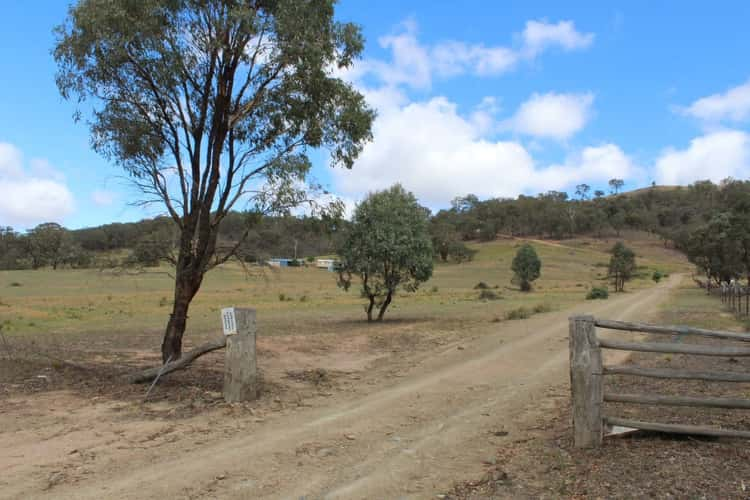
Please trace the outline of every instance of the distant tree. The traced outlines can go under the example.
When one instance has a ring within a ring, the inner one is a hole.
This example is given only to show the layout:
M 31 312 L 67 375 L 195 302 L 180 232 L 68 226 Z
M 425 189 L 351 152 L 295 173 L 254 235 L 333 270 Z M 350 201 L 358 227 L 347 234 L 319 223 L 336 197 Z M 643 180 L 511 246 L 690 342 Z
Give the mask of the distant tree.
M 600 198 L 604 196 L 605 194 L 605 192 L 601 190 L 595 190 L 594 193 L 595 198 Z
M 354 275 L 360 279 L 362 295 L 369 301 L 365 308 L 368 321 L 373 321 L 373 309 L 378 306 L 377 320 L 381 321 L 399 288 L 409 292 L 417 290 L 418 286 L 430 278 L 433 270 L 433 249 L 428 228 L 429 210 L 419 205 L 413 194 L 404 190 L 400 185 L 395 185 L 388 190 L 372 193 L 356 207 L 348 233 L 337 253 L 340 258 L 339 286 L 349 290 Z
M 454 226 L 443 220 L 436 218 L 431 219 L 429 228 L 433 247 L 436 254 L 443 262 L 447 262 L 449 258 L 459 263 L 472 260 L 476 251 L 469 248 L 461 239 Z
M 28 267 L 28 259 L 25 257 L 28 255 L 25 237 L 15 231 L 11 226 L 6 227 L 0 227 L 0 270 L 7 270 L 22 269 Z
M 742 275 L 746 270 L 744 263 L 744 245 L 741 238 L 732 226 L 732 219 L 729 213 L 722 212 L 714 215 L 708 222 L 691 232 L 683 246 L 688 258 L 706 277 L 709 287 L 712 282 L 717 284 L 735 279 Z
M 532 282 L 539 278 L 541 274 L 541 262 L 533 246 L 529 244 L 523 244 L 518 250 L 512 262 L 511 268 L 514 273 L 513 282 L 517 283 L 522 291 L 530 291 L 532 287 Z
M 632 277 L 636 269 L 635 253 L 621 242 L 617 242 L 611 250 L 611 255 L 609 266 L 609 275 L 613 282 L 616 293 L 624 291 L 625 282 L 629 281 Z
M 148 267 L 158 267 L 161 263 L 170 259 L 173 248 L 173 244 L 170 238 L 166 235 L 158 233 L 153 233 L 139 238 L 132 251 L 131 258 L 131 262 L 139 266 Z
M 56 223 L 43 223 L 28 231 L 26 238 L 27 249 L 32 261 L 32 268 L 37 269 L 47 265 L 52 266 L 54 270 L 60 265 L 63 259 L 65 249 L 70 240 L 70 236 L 65 228 Z
M 589 197 L 590 186 L 589 185 L 584 183 L 585 184 L 580 184 L 576 186 L 576 190 L 575 193 L 579 198 L 579 199 L 583 201 L 588 199 Z
M 332 164 L 350 168 L 370 136 L 374 114 L 355 87 L 334 76 L 333 70 L 349 67 L 364 47 L 360 27 L 335 20 L 335 0 L 211 0 L 205 1 L 143 0 L 133 1 L 79 0 L 70 10 L 65 23 L 57 28 L 54 55 L 58 65 L 57 85 L 64 98 L 89 99 L 94 109 L 90 119 L 93 148 L 123 167 L 145 195 L 143 203 L 160 203 L 178 230 L 173 305 L 162 341 L 162 361 L 179 359 L 190 305 L 201 286 L 206 272 L 234 256 L 247 232 L 233 245 L 216 251 L 220 224 L 234 206 L 246 206 L 265 212 L 283 212 L 310 199 L 304 183 L 311 166 L 308 153 L 325 148 Z
M 624 181 L 621 179 L 619 179 L 614 178 L 609 180 L 609 185 L 611 189 L 613 194 L 618 194 L 620 190 L 624 185 Z

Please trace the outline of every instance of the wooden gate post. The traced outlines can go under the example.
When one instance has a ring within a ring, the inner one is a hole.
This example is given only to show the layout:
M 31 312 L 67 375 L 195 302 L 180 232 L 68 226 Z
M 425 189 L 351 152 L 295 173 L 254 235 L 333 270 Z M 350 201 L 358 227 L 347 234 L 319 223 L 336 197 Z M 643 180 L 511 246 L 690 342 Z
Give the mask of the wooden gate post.
M 238 402 L 258 399 L 258 384 L 256 354 L 256 310 L 246 308 L 224 308 L 222 312 L 222 321 L 224 333 L 227 337 L 223 394 L 226 402 Z
M 603 379 L 602 356 L 596 337 L 595 321 L 593 316 L 573 316 L 569 320 L 570 370 L 574 440 L 575 446 L 579 448 L 589 448 L 601 446 L 603 438 L 603 418 L 602 414 L 603 392 Z

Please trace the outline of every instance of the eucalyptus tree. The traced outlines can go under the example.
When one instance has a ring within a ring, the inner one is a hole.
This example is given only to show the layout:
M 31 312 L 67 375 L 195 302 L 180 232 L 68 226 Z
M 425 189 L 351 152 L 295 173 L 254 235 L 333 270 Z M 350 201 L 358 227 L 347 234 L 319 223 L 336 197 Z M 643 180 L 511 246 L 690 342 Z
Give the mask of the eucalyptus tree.
M 339 286 L 349 290 L 355 276 L 359 278 L 362 294 L 368 301 L 365 309 L 368 321 L 373 321 L 373 314 L 376 304 L 378 308 L 377 320 L 381 321 L 399 288 L 409 292 L 416 291 L 420 284 L 432 277 L 434 253 L 428 226 L 430 214 L 428 209 L 419 205 L 415 196 L 398 184 L 387 190 L 373 193 L 357 206 L 346 237 L 338 250 L 340 258 Z
M 374 114 L 354 87 L 334 76 L 337 70 L 350 66 L 363 49 L 363 38 L 359 26 L 334 20 L 335 0 L 81 0 L 71 7 L 65 22 L 56 29 L 57 85 L 63 97 L 78 99 L 77 118 L 89 115 L 83 101 L 91 105 L 90 125 L 93 148 L 125 169 L 145 195 L 140 202 L 161 204 L 178 229 L 178 244 L 172 262 L 175 267 L 174 305 L 167 324 L 162 345 L 163 360 L 180 358 L 190 304 L 209 269 L 230 259 L 241 243 L 217 250 L 218 227 L 233 206 L 261 212 L 286 210 L 310 198 L 305 182 L 310 166 L 310 149 L 327 151 L 331 164 L 350 168 L 370 136 Z

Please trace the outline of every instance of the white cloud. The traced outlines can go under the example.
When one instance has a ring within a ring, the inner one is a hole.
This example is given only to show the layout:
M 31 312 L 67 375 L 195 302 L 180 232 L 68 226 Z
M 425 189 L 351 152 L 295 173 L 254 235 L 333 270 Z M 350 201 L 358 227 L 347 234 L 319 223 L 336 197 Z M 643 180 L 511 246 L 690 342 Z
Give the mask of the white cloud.
M 4 225 L 21 226 L 27 227 L 41 222 L 52 221 L 59 222 L 74 210 L 74 199 L 64 182 L 64 178 L 61 173 L 53 169 L 46 160 L 35 159 L 30 161 L 29 172 L 24 168 L 22 152 L 12 144 L 0 143 L 0 201 L 0 220 Z
M 406 85 L 413 88 L 424 89 L 430 88 L 434 76 L 449 77 L 470 73 L 479 76 L 490 76 L 503 74 L 513 69 L 521 61 L 534 59 L 548 48 L 558 46 L 568 51 L 586 48 L 593 42 L 594 34 L 577 32 L 572 21 L 563 21 L 553 24 L 542 21 L 529 21 L 520 37 L 523 44 L 519 47 L 491 46 L 449 40 L 439 42 L 431 46 L 420 43 L 417 37 L 417 25 L 412 19 L 400 24 L 399 31 L 379 38 L 379 44 L 390 52 L 390 60 L 368 59 L 356 61 L 352 67 L 342 70 L 332 69 L 333 73 L 350 81 L 357 82 L 369 74 L 386 86 Z
M 535 55 L 550 47 L 558 46 L 567 51 L 582 49 L 589 47 L 593 43 L 595 35 L 592 33 L 582 33 L 577 31 L 573 21 L 561 21 L 555 24 L 552 24 L 545 21 L 538 21 L 532 20 L 527 22 L 522 36 L 524 43 L 525 52 L 531 56 Z
M 746 132 L 735 130 L 723 130 L 694 138 L 686 150 L 667 149 L 658 159 L 655 166 L 657 181 L 662 184 L 686 184 L 699 180 L 707 179 L 718 182 L 728 177 L 743 178 L 750 176 L 750 136 Z
M 111 205 L 115 202 L 116 194 L 110 191 L 104 190 L 96 190 L 91 193 L 91 198 L 94 204 L 101 207 Z
M 732 88 L 723 93 L 714 94 L 694 101 L 690 106 L 681 110 L 684 114 L 709 122 L 717 122 L 726 120 L 730 121 L 739 122 L 750 119 L 750 79 L 743 84 Z
M 598 146 L 585 148 L 579 153 L 572 155 L 561 165 L 553 165 L 541 171 L 542 187 L 546 182 L 546 189 L 541 190 L 558 189 L 584 182 L 603 182 L 613 178 L 624 178 L 629 179 L 643 177 L 643 170 L 634 164 L 633 160 L 616 145 L 611 143 Z
M 590 117 L 594 97 L 592 93 L 580 94 L 568 94 L 549 93 L 545 94 L 533 94 L 526 102 L 522 103 L 515 115 L 506 126 L 518 132 L 529 135 L 562 140 L 569 138 L 585 126 Z
M 492 141 L 485 137 L 482 123 L 473 116 L 465 118 L 458 114 L 456 105 L 444 97 L 435 97 L 428 101 L 397 106 L 382 110 L 374 125 L 374 141 L 367 145 L 351 171 L 335 170 L 337 190 L 356 200 L 369 191 L 384 189 L 398 181 L 418 196 L 422 203 L 432 206 L 443 206 L 455 196 L 472 193 L 482 197 L 514 197 L 521 193 L 535 193 L 552 189 L 563 190 L 583 181 L 607 180 L 613 177 L 630 177 L 638 172 L 637 166 L 614 144 L 585 148 L 580 154 L 571 156 L 564 164 L 540 168 L 525 147 L 518 142 L 502 140 Z M 485 99 L 482 106 L 490 106 L 493 101 Z

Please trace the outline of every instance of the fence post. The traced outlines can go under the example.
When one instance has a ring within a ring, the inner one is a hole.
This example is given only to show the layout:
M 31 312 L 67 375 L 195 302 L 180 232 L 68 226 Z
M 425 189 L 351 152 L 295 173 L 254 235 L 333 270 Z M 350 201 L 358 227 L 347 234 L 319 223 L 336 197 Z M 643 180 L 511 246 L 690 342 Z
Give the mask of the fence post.
M 223 333 L 227 336 L 223 394 L 226 402 L 237 402 L 258 399 L 258 384 L 256 354 L 256 310 L 246 308 L 226 308 L 222 310 Z
M 603 420 L 602 413 L 603 391 L 603 379 L 602 356 L 596 337 L 595 321 L 593 316 L 574 316 L 569 319 L 570 373 L 572 400 L 572 409 L 575 446 L 579 448 L 589 448 L 601 446 L 603 437 Z

